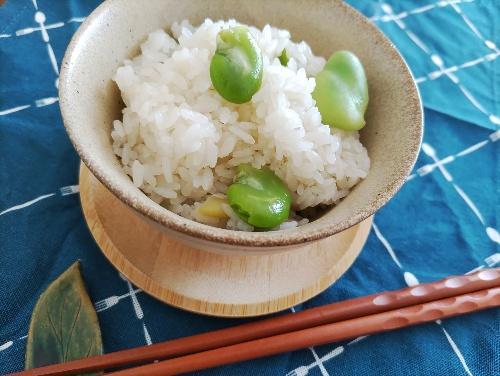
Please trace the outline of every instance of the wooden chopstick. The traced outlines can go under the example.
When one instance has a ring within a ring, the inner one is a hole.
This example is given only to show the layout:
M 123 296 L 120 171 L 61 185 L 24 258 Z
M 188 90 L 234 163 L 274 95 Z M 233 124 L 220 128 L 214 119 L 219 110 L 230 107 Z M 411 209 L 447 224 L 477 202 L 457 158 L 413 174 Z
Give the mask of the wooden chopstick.
M 500 285 L 500 268 L 493 268 L 480 271 L 469 275 L 449 277 L 445 279 L 431 283 L 418 285 L 400 290 L 380 293 L 322 306 L 292 314 L 288 314 L 229 328 L 178 339 L 156 344 L 63 363 L 20 372 L 14 375 L 72 375 L 81 373 L 112 369 L 118 367 L 135 365 L 209 350 L 232 345 L 257 339 L 309 328 L 401 308 L 498 286 Z
M 147 365 L 108 374 L 115 376 L 162 376 L 175 375 L 258 358 L 339 341 L 415 325 L 494 307 L 500 306 L 500 286 L 475 292 L 375 314 L 278 335 L 202 352 Z

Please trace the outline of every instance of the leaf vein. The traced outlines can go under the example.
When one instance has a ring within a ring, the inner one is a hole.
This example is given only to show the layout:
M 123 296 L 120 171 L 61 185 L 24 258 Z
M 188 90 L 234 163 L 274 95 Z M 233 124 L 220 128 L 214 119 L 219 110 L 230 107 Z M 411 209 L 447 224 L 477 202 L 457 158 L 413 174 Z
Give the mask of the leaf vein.
M 68 336 L 65 352 L 63 359 L 65 362 L 67 359 L 67 357 L 69 350 L 71 340 L 75 327 L 81 311 L 81 307 L 82 303 L 80 298 L 79 300 L 79 303 L 76 314 L 73 321 L 71 329 Z
M 57 330 L 51 318 L 49 310 L 49 309 L 48 305 L 46 308 L 46 312 L 48 320 L 51 326 L 55 336 L 58 342 L 62 352 L 63 348 L 62 340 L 58 334 Z
M 60 330 L 60 335 L 62 342 L 63 340 L 63 315 L 66 302 L 68 296 L 69 295 L 65 294 L 61 305 L 59 309 L 60 309 L 60 326 L 59 324 Z M 63 350 L 64 352 L 64 348 L 63 346 Z
M 92 340 L 89 348 L 85 356 L 85 357 L 89 357 L 90 354 L 92 349 L 94 346 L 95 338 L 92 338 Z

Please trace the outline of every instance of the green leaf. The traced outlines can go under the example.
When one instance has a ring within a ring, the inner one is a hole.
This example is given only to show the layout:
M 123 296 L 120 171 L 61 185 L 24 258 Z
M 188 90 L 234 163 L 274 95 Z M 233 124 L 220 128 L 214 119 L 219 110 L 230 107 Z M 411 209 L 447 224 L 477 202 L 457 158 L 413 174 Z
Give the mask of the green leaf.
M 26 355 L 26 369 L 32 368 L 79 359 L 90 356 L 102 354 L 102 345 L 100 329 L 96 313 L 87 293 L 80 271 L 80 263 L 77 261 L 54 281 L 48 287 L 40 297 L 33 311 L 28 336 Z

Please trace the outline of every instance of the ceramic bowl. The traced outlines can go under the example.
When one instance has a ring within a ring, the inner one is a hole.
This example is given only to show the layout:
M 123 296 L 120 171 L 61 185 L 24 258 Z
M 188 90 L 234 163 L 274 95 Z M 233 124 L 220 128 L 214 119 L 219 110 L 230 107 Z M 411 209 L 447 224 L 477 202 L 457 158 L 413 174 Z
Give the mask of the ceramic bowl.
M 304 1 L 296 0 L 239 1 L 219 0 L 155 0 L 143 1 L 109 0 L 104 2 L 88 17 L 75 34 L 65 54 L 60 77 L 60 105 L 65 127 L 78 154 L 94 175 L 115 195 L 139 214 L 171 236 L 198 247 L 213 250 L 257 250 L 270 251 L 295 247 L 327 237 L 349 228 L 372 215 L 393 197 L 404 182 L 415 162 L 422 138 L 422 110 L 418 90 L 408 67 L 391 42 L 359 12 L 339 1 L 323 0 Z M 298 228 L 271 232 L 239 232 L 212 227 L 183 218 L 155 203 L 133 185 L 131 179 L 123 171 L 119 161 L 112 151 L 110 132 L 113 120 L 121 118 L 122 105 L 119 90 L 111 78 L 124 59 L 138 55 L 140 44 L 150 32 L 160 28 L 169 29 L 174 21 L 189 19 L 195 26 L 208 17 L 215 20 L 232 18 L 261 28 L 266 24 L 289 30 L 295 41 L 306 40 L 316 54 L 327 57 L 336 50 L 347 49 L 358 55 L 365 67 L 369 85 L 370 101 L 366 117 L 367 125 L 361 132 L 361 139 L 371 157 L 371 168 L 367 178 L 355 187 L 349 195 L 319 219 Z

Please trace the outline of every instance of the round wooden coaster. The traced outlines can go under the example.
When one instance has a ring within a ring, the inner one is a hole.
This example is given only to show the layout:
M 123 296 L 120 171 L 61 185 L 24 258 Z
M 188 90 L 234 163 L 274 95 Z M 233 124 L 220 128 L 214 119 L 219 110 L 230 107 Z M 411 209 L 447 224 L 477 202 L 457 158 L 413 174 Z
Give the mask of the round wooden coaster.
M 114 266 L 134 284 L 159 300 L 182 309 L 207 315 L 231 317 L 247 317 L 268 314 L 292 307 L 322 292 L 344 273 L 361 251 L 370 230 L 372 218 L 329 238 L 291 250 L 268 255 L 238 255 L 216 254 L 196 249 L 171 239 L 158 229 L 144 221 L 139 215 L 120 201 L 101 184 L 82 163 L 80 170 L 80 196 L 84 215 L 91 233 L 104 254 Z

